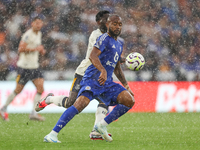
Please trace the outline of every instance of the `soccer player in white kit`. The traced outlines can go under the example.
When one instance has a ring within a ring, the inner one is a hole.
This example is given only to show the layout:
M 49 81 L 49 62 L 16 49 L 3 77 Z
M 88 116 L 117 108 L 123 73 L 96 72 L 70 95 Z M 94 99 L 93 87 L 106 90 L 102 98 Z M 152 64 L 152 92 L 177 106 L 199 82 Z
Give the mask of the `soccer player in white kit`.
M 41 95 L 44 90 L 44 89 L 43 85 L 44 81 L 42 73 L 39 68 L 39 62 L 38 62 L 40 53 L 41 55 L 45 55 L 46 51 L 42 45 L 42 35 L 41 31 L 40 31 L 43 25 L 43 21 L 38 17 L 35 17 L 32 21 L 31 25 L 32 27 L 24 33 L 21 39 L 18 50 L 19 54 L 19 59 L 17 63 L 18 68 L 17 69 L 16 87 L 14 91 L 9 95 L 4 105 L 0 110 L 0 116 L 1 116 L 3 120 L 7 121 L 9 120 L 7 111 L 7 107 L 14 99 L 23 89 L 26 83 L 30 80 L 32 81 L 35 86 L 37 90 L 37 92 L 34 98 L 33 110 L 32 111 L 29 117 L 31 120 L 44 121 L 44 117 L 43 117 L 36 113 L 35 109 L 34 109 L 37 102 L 41 99 Z
M 101 11 L 97 13 L 96 17 L 96 21 L 99 27 L 99 28 L 93 31 L 90 36 L 86 55 L 85 59 L 83 60 L 77 68 L 75 72 L 75 76 L 71 87 L 69 97 L 63 96 L 53 96 L 53 94 L 51 93 L 49 94 L 39 102 L 38 103 L 36 106 L 35 110 L 38 111 L 39 111 L 43 109 L 48 105 L 52 103 L 53 103 L 58 106 L 62 106 L 63 107 L 68 108 L 72 105 L 73 105 L 77 97 L 78 93 L 80 89 L 80 83 L 85 73 L 85 71 L 91 64 L 91 60 L 90 62 L 89 57 L 95 43 L 99 36 L 106 32 L 107 32 L 106 22 L 109 15 L 109 11 Z M 98 100 L 99 102 L 99 106 L 98 104 L 97 110 L 95 115 L 96 117 L 94 125 L 105 117 L 108 111 L 108 108 L 102 101 Z M 89 136 L 93 140 L 102 140 L 102 136 L 97 132 L 93 129 Z

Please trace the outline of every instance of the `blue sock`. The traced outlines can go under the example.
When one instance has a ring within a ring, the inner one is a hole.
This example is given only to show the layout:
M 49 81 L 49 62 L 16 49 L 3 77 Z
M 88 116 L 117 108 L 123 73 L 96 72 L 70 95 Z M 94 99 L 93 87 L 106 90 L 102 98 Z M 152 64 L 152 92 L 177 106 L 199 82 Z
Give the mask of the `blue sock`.
M 110 113 L 110 114 L 103 119 L 109 124 L 113 121 L 117 119 L 121 116 L 125 114 L 129 109 L 132 109 L 124 105 L 120 104 L 119 104 L 115 107 L 114 108 Z
M 78 114 L 78 111 L 73 105 L 66 110 L 65 111 L 62 115 L 53 129 L 54 131 L 58 133 L 75 115 Z

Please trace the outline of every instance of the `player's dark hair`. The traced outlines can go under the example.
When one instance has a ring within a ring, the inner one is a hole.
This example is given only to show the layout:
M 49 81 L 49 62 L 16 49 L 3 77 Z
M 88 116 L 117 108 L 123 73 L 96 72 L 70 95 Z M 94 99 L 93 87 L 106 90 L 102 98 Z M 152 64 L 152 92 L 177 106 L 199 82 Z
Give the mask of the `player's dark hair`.
M 33 18 L 32 21 L 32 22 L 38 19 L 43 21 L 43 19 L 42 19 L 38 16 L 37 16 Z
M 100 20 L 102 19 L 100 18 L 102 18 L 104 14 L 109 14 L 110 12 L 106 10 L 102 10 L 104 11 L 99 11 L 96 16 L 96 22 Z

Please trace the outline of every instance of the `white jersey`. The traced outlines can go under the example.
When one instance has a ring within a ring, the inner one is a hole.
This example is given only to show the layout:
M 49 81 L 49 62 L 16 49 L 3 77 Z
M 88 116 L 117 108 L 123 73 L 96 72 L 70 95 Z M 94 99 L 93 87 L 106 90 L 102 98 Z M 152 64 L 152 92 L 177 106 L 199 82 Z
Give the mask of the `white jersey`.
M 38 51 L 35 51 L 27 53 L 21 52 L 19 55 L 19 59 L 17 63 L 17 66 L 21 68 L 28 69 L 35 69 L 39 67 L 39 61 L 38 63 L 39 57 L 39 53 Z M 34 32 L 33 32 L 32 28 L 30 29 L 23 34 L 22 37 L 21 41 L 25 42 L 26 44 L 27 42 L 27 48 L 33 49 L 40 45 L 41 45 L 42 32 L 41 34 L 40 30 L 37 34 Z
M 86 56 L 84 60 L 83 60 L 77 68 L 75 72 L 75 73 L 80 75 L 83 76 L 85 72 L 85 71 L 88 67 L 89 66 L 91 65 L 91 62 L 89 58 L 90 56 L 90 54 L 93 48 L 94 44 L 95 44 L 98 37 L 103 34 L 100 30 L 101 29 L 97 29 L 95 30 L 91 33 L 91 34 L 89 38 L 89 40 Z

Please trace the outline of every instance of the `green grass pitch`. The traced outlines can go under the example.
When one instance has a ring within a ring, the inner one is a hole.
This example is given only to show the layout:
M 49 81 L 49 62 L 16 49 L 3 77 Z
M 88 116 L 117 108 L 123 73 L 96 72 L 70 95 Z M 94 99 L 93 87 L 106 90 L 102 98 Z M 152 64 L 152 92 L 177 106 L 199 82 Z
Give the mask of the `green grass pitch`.
M 61 114 L 43 114 L 46 119 L 44 122 L 29 121 L 28 114 L 9 114 L 10 122 L 5 122 L 0 119 L 0 150 L 71 150 L 195 150 L 200 149 L 200 113 L 129 113 L 124 115 L 117 121 L 112 123 L 108 126 L 108 130 L 113 136 L 113 142 L 109 143 L 104 141 L 93 141 L 89 139 L 89 134 L 93 127 L 95 114 L 91 113 L 81 113 L 71 120 L 69 124 L 62 129 L 57 138 L 63 143 L 43 143 L 43 137 L 51 131 Z

